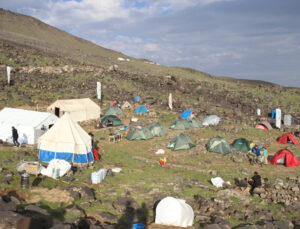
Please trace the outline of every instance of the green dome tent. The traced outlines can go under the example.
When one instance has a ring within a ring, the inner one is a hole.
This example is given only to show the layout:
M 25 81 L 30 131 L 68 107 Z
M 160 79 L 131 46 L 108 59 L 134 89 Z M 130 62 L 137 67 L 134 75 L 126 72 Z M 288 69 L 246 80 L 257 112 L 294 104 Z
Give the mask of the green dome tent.
M 153 138 L 153 136 L 150 130 L 148 130 L 150 129 L 146 127 L 142 127 L 140 128 L 131 128 L 130 132 L 127 134 L 126 139 L 131 140 L 147 140 Z
M 182 134 L 180 134 L 176 136 L 169 142 L 168 147 L 170 149 L 173 151 L 180 150 L 189 149 L 196 146 L 195 145 L 194 143 L 187 135 L 180 133 Z
M 197 119 L 195 118 L 191 118 L 193 119 L 189 119 L 187 120 L 189 127 L 190 128 L 199 128 L 203 127 L 202 123 Z
M 149 128 L 149 129 L 154 137 L 158 136 L 156 137 L 167 136 L 168 134 L 168 133 L 165 127 L 159 123 L 155 123 L 157 124 L 152 124 Z
M 118 126 L 123 125 L 121 121 L 117 116 L 113 115 L 107 115 L 109 116 L 105 116 L 101 121 L 101 125 L 104 126 Z
M 119 116 L 123 115 L 123 112 L 122 111 L 119 107 L 115 106 L 109 106 L 105 111 L 104 116 L 112 115 Z
M 250 145 L 248 140 L 244 138 L 238 138 L 240 139 L 236 139 L 231 145 L 231 147 L 235 149 L 237 151 L 241 152 L 245 152 L 245 153 L 250 151 L 251 150 Z
M 189 129 L 189 125 L 190 126 L 187 120 L 182 119 L 178 119 L 176 120 L 171 124 L 170 129 L 178 130 L 182 130 Z
M 231 148 L 229 143 L 224 139 L 220 137 L 216 137 L 209 140 L 206 146 L 206 147 L 209 152 L 213 152 L 220 153 L 224 155 L 231 153 Z

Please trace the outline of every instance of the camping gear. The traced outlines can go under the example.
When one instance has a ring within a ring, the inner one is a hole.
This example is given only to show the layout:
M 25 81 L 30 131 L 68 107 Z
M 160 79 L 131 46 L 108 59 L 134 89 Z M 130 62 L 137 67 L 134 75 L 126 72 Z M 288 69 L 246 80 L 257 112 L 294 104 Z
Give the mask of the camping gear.
M 216 178 L 211 178 L 211 182 L 214 186 L 218 188 L 222 188 L 224 183 L 225 183 L 223 179 L 220 177 L 214 177 Z
M 101 183 L 102 180 L 106 177 L 107 169 L 103 168 L 99 169 L 98 171 L 91 173 L 91 178 L 92 184 L 97 184 Z
M 194 213 L 192 207 L 185 202 L 185 200 L 173 198 L 174 197 L 167 197 L 163 199 L 158 203 L 158 204 L 155 211 L 155 223 L 158 224 L 170 226 L 183 227 L 189 227 L 193 225 L 194 215 Z
M 104 115 L 105 116 L 113 115 L 116 116 L 122 116 L 123 114 L 122 110 L 118 107 L 117 106 L 113 106 L 109 105 L 109 107 L 105 110 Z
M 100 158 L 99 159 L 99 154 L 97 150 L 94 148 L 93 147 L 93 152 L 94 160 L 99 160 Z
M 119 173 L 123 170 L 120 168 L 113 168 L 111 171 L 115 173 Z
M 263 121 L 259 123 L 254 127 L 258 129 L 268 130 L 272 130 L 273 129 L 271 125 L 268 121 Z
M 280 129 L 281 127 L 281 109 L 277 108 L 276 111 L 276 118 L 275 116 L 276 122 L 276 128 Z
M 40 164 L 37 162 L 27 162 L 26 165 L 26 173 L 29 174 L 34 175 L 38 175 L 40 171 Z
M 139 102 L 140 100 L 140 96 L 136 96 L 135 98 L 134 96 L 134 101 Z
M 29 174 L 25 173 L 24 172 L 21 176 L 21 182 L 20 180 L 21 186 L 21 188 L 24 189 L 28 189 L 29 187 Z
M 190 110 L 185 110 L 181 115 L 180 117 L 186 119 L 190 117 L 192 113 L 192 111 Z
M 50 161 L 47 168 L 42 168 L 41 170 L 41 174 L 46 176 L 51 177 L 55 179 L 63 176 L 71 170 L 71 164 L 68 162 L 64 160 L 56 159 L 54 159 Z
M 162 149 L 160 149 L 156 151 L 155 154 L 164 154 L 166 152 Z
M 241 152 L 245 152 L 245 153 L 250 151 L 251 150 L 250 145 L 248 140 L 244 138 L 240 138 L 235 140 L 234 141 L 231 145 L 231 147 L 235 149 L 236 151 Z
M 144 229 L 145 227 L 145 225 L 141 223 L 136 223 L 132 225 L 132 229 Z
M 298 144 L 296 136 L 292 135 L 294 134 L 288 133 L 283 134 L 277 141 L 277 142 L 281 144 L 286 144 L 290 142 L 292 144 L 296 145 Z
M 61 159 L 74 164 L 72 165 L 82 165 L 92 163 L 94 162 L 94 159 L 92 151 L 92 147 L 91 136 L 81 127 L 76 122 L 75 123 L 67 112 L 63 117 L 58 120 L 55 124 L 49 131 L 39 138 L 38 143 L 39 156 L 39 160 L 45 162 L 49 162 L 53 159 Z
M 105 116 L 101 121 L 101 126 L 118 126 L 123 125 L 121 121 L 117 116 L 113 115 L 107 115 L 109 116 Z
M 19 137 L 18 139 L 19 143 L 24 144 L 36 144 L 39 137 L 45 133 L 58 119 L 55 115 L 45 112 L 39 112 L 28 110 L 12 108 L 3 108 L 0 113 L 0 140 L 9 142 L 13 144 L 12 133 L 12 125 L 17 129 Z
M 140 128 L 130 128 L 130 132 L 127 134 L 126 139 L 131 140 L 147 140 L 153 138 L 153 136 L 150 130 L 148 130 L 150 129 L 146 127 L 142 127 Z
M 283 149 L 279 151 L 271 158 L 271 159 L 269 163 L 274 165 L 281 164 L 285 165 L 287 167 L 299 166 L 300 164 L 299 160 L 297 158 L 292 152 L 287 149 Z
M 176 120 L 171 124 L 170 129 L 178 130 L 182 130 L 189 129 L 189 125 L 190 126 L 187 120 L 183 119 L 178 119 Z
M 276 109 L 274 110 L 272 110 L 271 117 L 273 119 L 277 118 L 276 117 Z
M 174 137 L 169 143 L 167 147 L 173 151 L 180 150 L 191 149 L 189 148 L 195 147 L 195 146 L 194 142 L 185 134 L 181 133 L 180 134 Z
M 231 149 L 230 145 L 227 141 L 220 137 L 216 137 L 209 140 L 206 146 L 206 147 L 209 152 L 213 152 L 220 153 L 224 155 L 231 153 Z
M 142 105 L 143 106 L 140 106 L 137 108 L 136 109 L 134 112 L 136 114 L 140 114 L 147 113 L 148 112 L 148 108 L 146 106 Z
M 167 130 L 164 126 L 159 123 L 154 123 L 156 124 L 152 124 L 149 128 L 149 129 L 154 137 L 156 137 L 167 136 L 168 134 Z
M 101 111 L 100 107 L 94 102 L 91 99 L 87 98 L 81 98 L 83 99 L 78 99 L 58 100 L 54 102 L 54 103 L 47 107 L 47 111 L 54 114 L 58 117 L 62 117 L 65 113 L 69 113 L 72 119 L 77 122 L 86 121 L 92 119 L 97 119 L 100 117 Z
M 166 157 L 162 158 L 160 158 L 160 161 L 159 161 L 162 167 L 164 167 L 165 166 L 167 162 Z
M 292 116 L 290 115 L 284 115 L 284 125 L 287 126 L 291 126 L 292 124 Z
M 257 116 L 261 116 L 261 109 L 259 108 L 257 108 Z
M 214 125 L 218 125 L 220 121 L 220 118 L 218 116 L 214 115 L 209 115 L 211 116 L 208 116 L 203 120 L 202 125 L 205 126 Z

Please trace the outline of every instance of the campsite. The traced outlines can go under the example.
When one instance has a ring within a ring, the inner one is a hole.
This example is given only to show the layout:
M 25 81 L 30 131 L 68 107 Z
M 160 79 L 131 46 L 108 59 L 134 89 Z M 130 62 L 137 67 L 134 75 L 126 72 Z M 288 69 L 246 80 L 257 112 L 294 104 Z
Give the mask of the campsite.
M 152 229 L 185 228 L 300 228 L 300 121 L 300 89 L 284 87 L 257 81 L 238 80 L 213 76 L 196 70 L 147 64 L 144 60 L 130 57 L 130 61 L 121 61 L 117 58 L 129 59 L 125 55 L 106 49 L 53 28 L 35 19 L 0 9 L 0 18 L 10 21 L 15 18 L 21 18 L 24 27 L 33 24 L 48 35 L 40 34 L 33 42 L 24 35 L 15 36 L 12 32 L 4 38 L 0 36 L 0 197 L 0 226 L 11 228 L 124 228 L 143 227 Z M 255 171 L 268 180 L 262 187 L 257 187 L 252 194 L 245 192 L 248 179 L 252 177 Z M 267 148 L 267 163 L 262 163 L 252 150 L 251 144 Z M 20 146 L 14 146 L 11 131 L 13 125 L 18 130 Z M 276 127 L 276 115 L 272 118 L 272 110 L 283 112 L 280 118 L 280 128 Z M 11 82 L 7 83 L 6 73 L 8 65 L 12 66 Z M 63 41 L 63 45 L 51 41 L 52 32 Z M 96 89 L 97 82 L 101 82 L 102 90 L 99 96 Z M 292 118 L 291 123 L 285 122 L 286 117 Z M 21 141 L 23 134 L 27 136 L 27 141 Z M 223 184 L 214 184 L 215 179 Z M 85 51 L 86 57 L 78 47 Z M 261 114 L 256 113 L 259 106 Z

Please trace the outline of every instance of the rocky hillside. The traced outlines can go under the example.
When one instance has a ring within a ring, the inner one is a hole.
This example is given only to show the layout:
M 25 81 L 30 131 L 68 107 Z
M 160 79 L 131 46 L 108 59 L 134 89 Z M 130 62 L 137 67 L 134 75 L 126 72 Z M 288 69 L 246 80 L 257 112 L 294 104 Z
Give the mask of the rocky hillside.
M 153 103 L 159 106 L 166 107 L 168 93 L 175 95 L 175 110 L 180 111 L 189 108 L 201 115 L 212 114 L 217 114 L 229 120 L 251 124 L 255 122 L 255 108 L 260 107 L 265 115 L 278 106 L 282 107 L 283 112 L 292 114 L 296 124 L 299 122 L 300 112 L 298 108 L 300 104 L 300 88 L 287 88 L 276 85 L 254 81 L 235 80 L 228 78 L 218 78 L 202 72 L 190 69 L 160 66 L 146 60 L 133 59 L 118 52 L 106 49 L 57 29 L 30 17 L 3 10 L 0 10 L 0 106 L 16 106 L 26 104 L 33 106 L 37 104 L 48 104 L 59 98 L 91 97 L 96 100 L 95 85 L 97 81 L 102 81 L 103 87 L 104 99 L 111 100 L 117 99 L 121 101 L 130 100 L 137 95 L 154 98 Z M 5 69 L 7 65 L 12 66 L 12 85 L 7 85 Z M 131 59 L 129 61 L 118 61 L 119 57 Z

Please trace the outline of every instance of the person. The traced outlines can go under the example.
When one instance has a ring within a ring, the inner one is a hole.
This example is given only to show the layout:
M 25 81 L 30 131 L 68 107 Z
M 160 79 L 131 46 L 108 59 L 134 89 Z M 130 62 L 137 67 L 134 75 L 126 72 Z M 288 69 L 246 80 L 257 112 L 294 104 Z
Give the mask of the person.
M 18 131 L 17 130 L 13 125 L 12 130 L 13 144 L 18 147 L 20 146 L 20 143 L 18 141 Z
M 264 147 L 262 147 L 261 152 L 261 160 L 263 164 L 268 164 L 268 152 L 266 148 Z
M 254 175 L 250 180 L 249 178 L 248 183 L 251 187 L 250 192 L 251 195 L 253 195 L 253 192 L 256 187 L 260 187 L 262 184 L 261 180 L 261 176 L 257 173 L 259 172 L 257 172 L 255 170 Z

